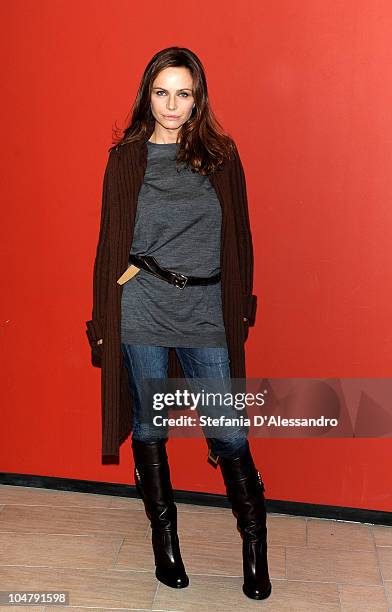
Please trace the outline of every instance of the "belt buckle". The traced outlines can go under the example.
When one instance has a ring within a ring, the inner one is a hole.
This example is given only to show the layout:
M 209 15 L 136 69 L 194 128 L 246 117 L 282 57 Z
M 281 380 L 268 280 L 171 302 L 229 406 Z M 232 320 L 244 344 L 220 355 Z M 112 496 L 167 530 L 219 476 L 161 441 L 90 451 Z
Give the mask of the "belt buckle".
M 184 288 L 187 282 L 188 278 L 182 274 L 180 273 L 175 273 L 175 278 L 173 282 L 173 283 L 177 288 L 182 289 Z M 181 283 L 183 284 L 178 284 Z

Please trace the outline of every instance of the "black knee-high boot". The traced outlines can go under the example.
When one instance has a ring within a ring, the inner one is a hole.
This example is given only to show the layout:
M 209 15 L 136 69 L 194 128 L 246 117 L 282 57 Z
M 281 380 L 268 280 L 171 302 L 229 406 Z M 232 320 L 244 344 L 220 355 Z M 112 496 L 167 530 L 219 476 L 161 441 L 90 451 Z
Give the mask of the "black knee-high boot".
M 271 593 L 272 588 L 269 576 L 267 557 L 267 537 L 266 514 L 264 494 L 264 485 L 258 471 L 255 467 L 248 442 L 245 453 L 235 458 L 230 458 L 219 457 L 219 462 L 226 488 L 228 498 L 231 503 L 233 512 L 237 519 L 237 524 L 242 537 L 243 567 L 244 580 L 243 591 L 250 599 L 266 599 Z
M 170 477 L 170 472 L 166 450 L 167 438 L 153 442 L 143 442 L 132 439 L 132 447 L 135 465 L 135 479 L 136 487 L 143 500 L 147 516 L 150 520 L 152 529 L 152 544 L 154 553 L 157 579 L 168 586 L 175 588 L 183 588 L 189 585 L 189 580 L 181 556 L 177 531 L 177 510 L 174 500 Z

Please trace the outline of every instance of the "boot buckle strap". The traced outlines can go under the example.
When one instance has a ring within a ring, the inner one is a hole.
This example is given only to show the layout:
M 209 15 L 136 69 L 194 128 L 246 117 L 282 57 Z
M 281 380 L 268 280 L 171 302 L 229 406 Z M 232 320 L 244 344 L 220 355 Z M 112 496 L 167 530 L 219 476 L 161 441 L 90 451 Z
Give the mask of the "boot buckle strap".
M 261 487 L 262 491 L 265 491 L 264 483 L 263 482 L 259 471 L 257 469 L 256 472 L 257 470 L 257 475 L 258 481 Z
M 219 461 L 219 456 L 215 455 L 215 454 L 210 447 L 208 450 L 208 454 L 207 461 L 211 463 L 213 465 L 216 469 Z

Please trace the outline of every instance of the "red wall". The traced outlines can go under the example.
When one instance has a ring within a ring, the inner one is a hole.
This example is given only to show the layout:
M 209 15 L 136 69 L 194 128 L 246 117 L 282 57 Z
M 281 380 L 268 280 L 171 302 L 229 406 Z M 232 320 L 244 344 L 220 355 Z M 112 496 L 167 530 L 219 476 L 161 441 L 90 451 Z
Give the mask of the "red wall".
M 199 2 L 197 7 L 173 0 L 168 15 L 160 3 L 84 0 L 16 0 L 0 3 L 3 31 L 0 42 L 3 61 L 1 109 L 2 127 L 2 275 L 1 325 L 3 392 L 0 467 L 2 471 L 125 483 L 133 482 L 129 440 L 123 447 L 120 466 L 101 466 L 100 371 L 92 367 L 84 325 L 91 313 L 93 261 L 98 233 L 102 177 L 114 121 L 123 126 L 145 64 L 157 50 L 175 44 L 193 49 L 205 64 L 213 106 L 220 120 L 237 141 L 246 172 L 255 250 L 255 292 L 259 298 L 258 320 L 247 341 L 248 377 L 387 377 L 391 375 L 392 351 L 391 301 L 392 297 L 391 200 L 392 85 L 390 80 L 392 7 L 389 1 L 349 0 L 327 3 L 322 0 L 226 2 Z M 392 511 L 391 439 L 384 439 L 251 440 L 255 460 L 263 476 L 269 498 Z M 172 440 L 169 446 L 175 488 L 224 493 L 221 475 L 206 463 L 206 442 Z

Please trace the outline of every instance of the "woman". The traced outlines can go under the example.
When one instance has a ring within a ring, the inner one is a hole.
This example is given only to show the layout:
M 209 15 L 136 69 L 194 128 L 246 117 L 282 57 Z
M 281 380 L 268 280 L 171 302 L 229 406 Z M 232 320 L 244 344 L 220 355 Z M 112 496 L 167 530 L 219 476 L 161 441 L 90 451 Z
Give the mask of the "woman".
M 92 320 L 87 322 L 87 333 L 92 348 L 93 364 L 102 367 L 104 447 L 117 456 L 119 446 L 127 436 L 132 416 L 132 448 L 135 466 L 135 481 L 151 524 L 157 578 L 166 585 L 182 589 L 190 584 L 181 556 L 177 531 L 177 510 L 174 501 L 166 449 L 167 429 L 153 427 L 151 406 L 143 400 L 143 379 L 150 378 L 184 377 L 196 390 L 198 379 L 214 379 L 230 389 L 231 377 L 245 377 L 244 344 L 255 318 L 256 296 L 252 295 L 253 255 L 243 170 L 235 143 L 220 127 L 209 105 L 204 69 L 196 55 L 186 48 L 172 47 L 158 52 L 147 65 L 137 95 L 130 124 L 111 149 L 104 179 L 100 234 L 94 268 L 94 300 Z M 227 492 L 243 541 L 244 594 L 253 599 L 264 599 L 272 593 L 267 561 L 267 533 L 263 482 L 253 462 L 245 426 L 226 430 L 205 429 L 210 461 L 220 465 Z M 232 406 L 219 406 L 220 414 L 238 416 Z M 212 414 L 208 406 L 203 414 Z

